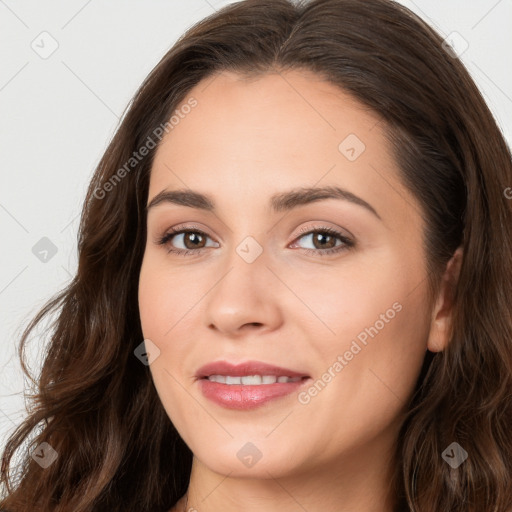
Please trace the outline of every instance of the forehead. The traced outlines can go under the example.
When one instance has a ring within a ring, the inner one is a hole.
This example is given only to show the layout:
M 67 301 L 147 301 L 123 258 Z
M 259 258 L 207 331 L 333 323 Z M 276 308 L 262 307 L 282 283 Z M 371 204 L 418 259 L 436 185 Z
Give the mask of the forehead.
M 173 117 L 180 125 L 173 127 L 167 138 L 177 151 L 182 138 L 197 137 L 196 142 L 204 147 L 217 146 L 236 139 L 238 145 L 232 145 L 229 154 L 231 155 L 272 149 L 275 157 L 279 147 L 286 153 L 306 147 L 310 149 L 320 145 L 332 149 L 327 156 L 338 155 L 340 141 L 350 134 L 356 136 L 363 142 L 385 144 L 379 129 L 373 131 L 381 122 L 378 116 L 343 90 L 309 71 L 289 71 L 246 78 L 231 72 L 223 72 L 201 82 L 192 89 L 178 108 L 177 113 L 193 97 L 198 105 L 187 114 Z M 244 141 L 247 136 L 253 137 Z
M 299 186 L 340 185 L 356 194 L 371 198 L 376 207 L 401 216 L 413 200 L 400 182 L 396 166 L 383 131 L 385 124 L 377 115 L 343 90 L 308 71 L 290 71 L 248 78 L 229 72 L 220 73 L 197 84 L 177 108 L 176 121 L 162 141 L 156 153 L 151 174 L 149 199 L 163 189 L 190 188 L 207 193 L 221 191 L 231 198 L 238 197 L 240 207 L 244 207 L 249 196 L 267 197 L 282 189 Z M 196 103 L 193 108 L 182 108 L 192 100 Z

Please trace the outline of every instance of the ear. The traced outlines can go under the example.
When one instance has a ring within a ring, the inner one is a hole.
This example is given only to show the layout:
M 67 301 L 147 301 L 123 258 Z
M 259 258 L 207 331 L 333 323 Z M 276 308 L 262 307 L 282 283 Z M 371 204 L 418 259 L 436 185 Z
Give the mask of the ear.
M 431 325 L 427 345 L 427 349 L 432 352 L 438 352 L 444 350 L 448 345 L 451 332 L 451 328 L 453 315 L 454 297 L 463 257 L 463 251 L 461 246 L 454 253 L 452 257 L 447 264 L 442 280 L 439 293 L 433 307 Z

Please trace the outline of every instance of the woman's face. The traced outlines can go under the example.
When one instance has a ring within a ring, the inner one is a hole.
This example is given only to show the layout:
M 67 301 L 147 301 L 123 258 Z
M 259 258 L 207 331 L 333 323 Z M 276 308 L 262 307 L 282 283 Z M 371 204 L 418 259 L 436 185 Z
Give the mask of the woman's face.
M 426 262 L 422 244 L 424 227 L 418 203 L 402 185 L 378 118 L 344 92 L 309 73 L 293 71 L 246 80 L 227 72 L 196 85 L 181 105 L 194 104 L 194 108 L 181 108 L 156 153 L 150 177 L 146 247 L 140 275 L 139 300 L 142 329 L 152 361 L 150 368 L 158 394 L 171 420 L 198 460 L 213 471 L 234 476 L 284 476 L 310 468 L 349 468 L 376 460 L 385 460 L 396 438 L 401 413 L 414 388 L 429 341 L 431 323 L 427 289 Z M 225 361 L 236 366 L 250 361 L 258 364 L 238 368 L 243 375 L 267 375 L 263 380 L 240 379 L 238 370 L 222 367 L 199 370 L 207 364 Z M 292 372 L 301 378 L 297 383 L 269 382 Z M 225 383 L 200 378 L 206 375 L 233 376 Z M 165 245 L 157 242 L 174 228 L 178 233 L 167 237 Z M 262 363 L 286 370 L 266 368 Z

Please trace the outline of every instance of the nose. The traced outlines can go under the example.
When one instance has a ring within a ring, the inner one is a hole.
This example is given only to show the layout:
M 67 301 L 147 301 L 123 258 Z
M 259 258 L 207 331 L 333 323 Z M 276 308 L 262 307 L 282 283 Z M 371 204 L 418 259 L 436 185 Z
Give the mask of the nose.
M 214 330 L 226 337 L 236 338 L 255 331 L 267 332 L 279 328 L 283 320 L 283 316 L 278 291 L 280 283 L 268 266 L 264 254 L 260 255 L 256 260 L 250 263 L 244 260 L 235 253 L 229 261 L 229 267 L 215 283 L 205 298 L 206 302 L 204 312 L 206 325 L 209 329 Z

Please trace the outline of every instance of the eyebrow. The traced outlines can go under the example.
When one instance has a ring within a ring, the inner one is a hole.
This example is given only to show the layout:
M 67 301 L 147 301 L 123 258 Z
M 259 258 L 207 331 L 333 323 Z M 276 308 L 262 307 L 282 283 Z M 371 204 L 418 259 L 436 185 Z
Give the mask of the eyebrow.
M 344 200 L 365 208 L 378 218 L 382 220 L 380 216 L 374 208 L 367 202 L 358 196 L 346 190 L 336 186 L 327 186 L 323 187 L 302 187 L 283 192 L 278 193 L 270 197 L 270 206 L 275 213 L 280 212 L 289 211 L 294 208 L 327 199 L 335 199 Z M 160 204 L 169 203 L 209 211 L 215 211 L 215 204 L 212 197 L 189 189 L 183 190 L 164 190 L 157 194 L 153 198 L 146 207 L 146 212 Z

